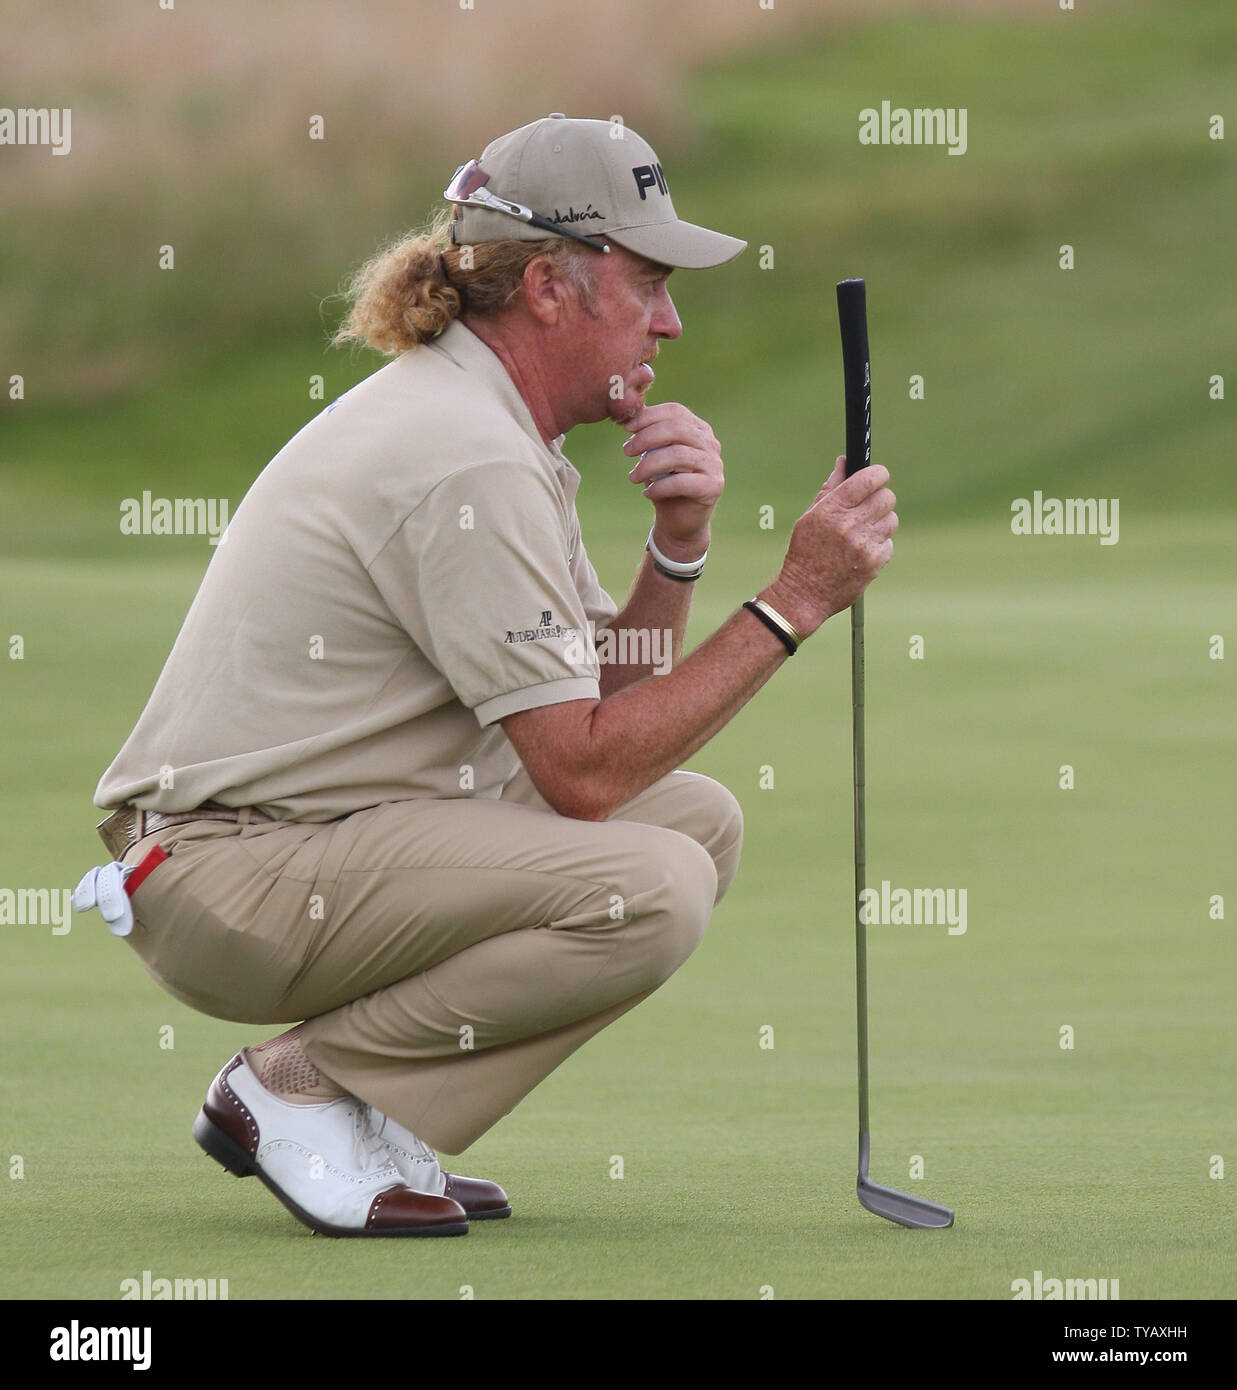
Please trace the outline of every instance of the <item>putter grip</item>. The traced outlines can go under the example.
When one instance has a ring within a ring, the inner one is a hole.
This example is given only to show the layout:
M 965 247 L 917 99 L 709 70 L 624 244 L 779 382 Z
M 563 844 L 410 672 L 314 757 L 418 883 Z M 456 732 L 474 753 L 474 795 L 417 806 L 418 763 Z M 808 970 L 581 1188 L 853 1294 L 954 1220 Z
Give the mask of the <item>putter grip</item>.
M 864 279 L 850 279 L 839 282 L 836 287 L 842 346 L 845 399 L 845 436 L 846 470 L 848 476 L 871 462 L 871 413 L 870 364 L 866 304 L 866 287 Z

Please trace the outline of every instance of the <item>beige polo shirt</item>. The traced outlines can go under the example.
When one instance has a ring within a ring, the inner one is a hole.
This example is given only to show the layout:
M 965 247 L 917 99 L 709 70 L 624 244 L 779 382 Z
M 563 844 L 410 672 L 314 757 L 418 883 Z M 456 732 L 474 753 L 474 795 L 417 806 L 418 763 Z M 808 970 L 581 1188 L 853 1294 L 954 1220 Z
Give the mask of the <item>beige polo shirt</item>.
M 526 406 L 496 354 L 458 320 L 432 342 L 400 356 L 341 397 L 302 429 L 260 474 L 229 523 L 144 712 L 95 792 L 95 805 L 177 812 L 211 802 L 256 806 L 284 820 L 323 821 L 383 802 L 414 798 L 497 797 L 519 762 L 497 721 L 514 712 L 564 701 L 599 698 L 599 668 L 588 625 L 607 626 L 617 611 L 585 555 L 574 501 L 580 476 L 557 446 L 543 443 Z

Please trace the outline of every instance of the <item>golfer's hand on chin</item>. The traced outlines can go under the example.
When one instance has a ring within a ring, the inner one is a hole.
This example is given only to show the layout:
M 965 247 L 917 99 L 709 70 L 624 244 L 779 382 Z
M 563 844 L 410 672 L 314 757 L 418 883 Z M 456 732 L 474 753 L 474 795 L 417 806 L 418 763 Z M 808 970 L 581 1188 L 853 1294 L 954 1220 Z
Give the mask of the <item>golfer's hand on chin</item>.
M 696 559 L 709 547 L 711 515 L 724 487 L 724 469 L 720 446 L 709 425 L 678 402 L 641 407 L 620 423 L 632 433 L 622 447 L 625 454 L 636 461 L 628 476 L 655 505 L 654 540 L 667 559 L 686 562 Z

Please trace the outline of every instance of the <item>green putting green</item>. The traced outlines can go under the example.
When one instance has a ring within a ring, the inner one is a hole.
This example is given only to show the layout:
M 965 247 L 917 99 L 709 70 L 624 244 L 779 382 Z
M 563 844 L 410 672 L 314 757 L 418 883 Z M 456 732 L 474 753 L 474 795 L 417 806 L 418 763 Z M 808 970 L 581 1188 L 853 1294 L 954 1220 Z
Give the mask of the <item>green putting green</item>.
M 661 991 L 578 1053 L 456 1165 L 506 1184 L 516 1213 L 455 1242 L 335 1243 L 311 1237 L 256 1183 L 231 1180 L 195 1147 L 188 1130 L 210 1076 L 237 1047 L 264 1034 L 195 1015 L 165 996 L 93 913 L 59 936 L 46 927 L 6 926 L 4 1155 L 20 1154 L 25 1176 L 8 1184 L 4 1230 L 11 1249 L 28 1252 L 0 1278 L 6 1296 L 119 1297 L 124 1278 L 226 1277 L 231 1297 L 373 1296 L 582 1297 L 940 1297 L 1007 1298 L 1019 1277 L 1118 1278 L 1122 1297 L 1231 1297 L 1231 1182 L 1209 1176 L 1234 1149 L 1229 925 L 1208 915 L 1231 870 L 1231 686 L 1226 663 L 1208 659 L 1208 634 L 1234 628 L 1237 600 L 1223 580 L 1224 526 L 1156 520 L 1104 551 L 1085 539 L 1017 538 L 994 522 L 902 535 L 895 562 L 868 594 L 869 882 L 967 891 L 965 933 L 945 923 L 870 926 L 874 1180 L 955 1205 L 958 1225 L 946 1233 L 906 1233 L 863 1212 L 856 1200 L 847 625 L 835 619 L 692 764 L 731 785 L 747 811 L 746 860 L 701 949 Z M 89 787 L 142 700 L 195 585 L 200 564 L 18 563 L 4 566 L 4 585 L 23 610 L 28 656 L 8 672 L 12 778 L 27 812 L 6 846 L 6 881 L 68 885 L 102 854 L 90 828 Z M 723 617 L 767 564 L 769 541 L 738 541 L 701 587 L 699 632 Z M 13 681 L 37 679 L 27 699 Z

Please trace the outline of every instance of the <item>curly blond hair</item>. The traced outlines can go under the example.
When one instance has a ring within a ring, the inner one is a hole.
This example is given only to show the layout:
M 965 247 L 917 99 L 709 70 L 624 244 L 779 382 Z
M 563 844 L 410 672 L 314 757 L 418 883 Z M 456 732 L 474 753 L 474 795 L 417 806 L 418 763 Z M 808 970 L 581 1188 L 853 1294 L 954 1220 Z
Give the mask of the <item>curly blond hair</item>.
M 450 231 L 455 209 L 442 209 L 427 226 L 414 230 L 381 249 L 351 276 L 342 294 L 350 303 L 349 313 L 330 339 L 333 346 L 356 341 L 388 356 L 407 351 L 432 339 L 463 312 L 486 317 L 501 312 L 522 292 L 524 268 L 538 255 L 548 255 L 577 289 L 585 312 L 595 313 L 597 278 L 590 251 L 561 237 L 533 241 L 509 240 L 460 246 L 451 244 Z

